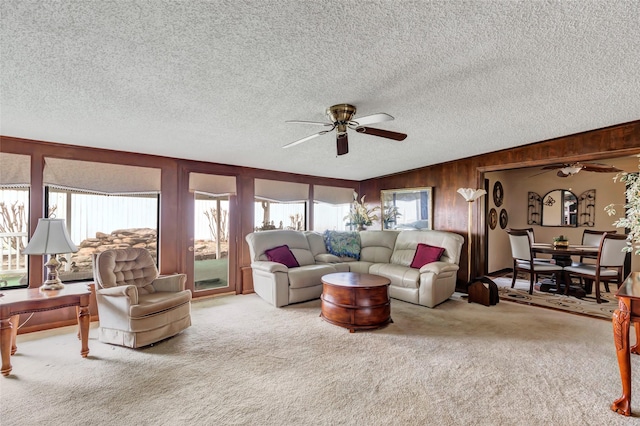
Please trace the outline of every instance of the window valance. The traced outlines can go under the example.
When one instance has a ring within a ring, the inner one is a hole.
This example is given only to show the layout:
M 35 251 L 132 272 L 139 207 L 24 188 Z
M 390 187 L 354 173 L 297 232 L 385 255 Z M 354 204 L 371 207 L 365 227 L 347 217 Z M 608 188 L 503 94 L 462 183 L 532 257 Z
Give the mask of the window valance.
M 7 187 L 26 186 L 30 184 L 30 171 L 31 159 L 29 155 L 16 154 L 0 152 L 0 186 Z
M 352 188 L 332 187 L 328 186 L 314 185 L 314 201 L 317 201 L 334 205 L 346 204 L 350 204 L 353 200 L 354 189 Z
M 125 165 L 64 159 L 46 157 L 43 175 L 44 184 L 55 186 L 59 188 L 70 188 L 104 194 L 120 194 L 137 193 L 160 192 L 161 186 L 161 169 L 155 168 Z
M 255 185 L 254 189 L 255 193 L 255 197 L 261 199 L 269 201 L 286 202 L 306 202 L 309 198 L 309 185 L 300 183 L 289 182 L 259 179 L 255 179 Z
M 232 176 L 214 175 L 191 172 L 189 175 L 189 190 L 192 192 L 198 191 L 213 195 L 231 195 L 236 194 L 236 177 Z

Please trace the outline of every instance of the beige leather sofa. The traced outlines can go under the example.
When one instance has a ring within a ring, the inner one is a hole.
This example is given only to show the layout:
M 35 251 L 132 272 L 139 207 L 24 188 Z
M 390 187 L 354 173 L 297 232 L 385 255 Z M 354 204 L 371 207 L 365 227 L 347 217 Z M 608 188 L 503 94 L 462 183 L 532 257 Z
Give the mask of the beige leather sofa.
M 327 252 L 323 235 L 318 233 L 283 230 L 253 232 L 247 236 L 252 262 L 253 283 L 255 292 L 268 302 L 278 307 L 317 298 L 322 294 L 321 277 L 327 273 L 348 271 L 381 275 L 390 279 L 390 297 L 429 307 L 433 307 L 447 300 L 455 291 L 459 260 L 464 237 L 451 232 L 427 230 L 383 231 L 360 231 L 360 259 L 336 256 Z M 426 264 L 419 269 L 410 267 L 419 243 L 445 248 L 439 261 Z M 271 248 L 287 244 L 301 266 L 289 268 L 282 264 L 268 261 L 265 251 Z

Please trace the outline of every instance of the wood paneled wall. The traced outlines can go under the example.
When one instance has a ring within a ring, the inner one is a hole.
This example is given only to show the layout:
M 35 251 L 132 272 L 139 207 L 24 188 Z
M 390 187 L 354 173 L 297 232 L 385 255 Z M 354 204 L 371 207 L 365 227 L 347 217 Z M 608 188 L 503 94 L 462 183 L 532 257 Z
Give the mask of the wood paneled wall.
M 193 254 L 188 249 L 192 243 L 193 215 L 193 198 L 188 191 L 188 173 L 193 172 L 237 176 L 236 212 L 232 226 L 236 233 L 235 250 L 230 251 L 230 285 L 236 293 L 243 293 L 241 269 L 250 264 L 249 251 L 243 237 L 253 231 L 254 197 L 253 183 L 255 178 L 354 188 L 371 203 L 380 202 L 380 190 L 428 186 L 433 187 L 434 228 L 458 233 L 467 237 L 468 205 L 456 191 L 461 187 L 483 188 L 483 173 L 488 171 L 526 167 L 563 161 L 591 160 L 640 153 L 640 120 L 633 122 L 468 158 L 359 182 L 294 174 L 220 164 L 185 160 L 142 154 L 83 147 L 0 136 L 0 152 L 32 155 L 30 233 L 34 233 L 38 218 L 43 216 L 44 205 L 43 201 L 42 172 L 45 157 L 51 157 L 161 168 L 162 174 L 162 191 L 160 211 L 160 273 L 186 272 L 190 276 L 188 286 L 193 290 Z M 473 275 L 484 275 L 484 218 L 481 203 L 474 203 L 473 216 Z M 58 311 L 53 311 L 45 318 L 33 318 L 27 331 L 45 327 L 49 323 L 73 323 L 74 313 L 69 311 L 63 319 Z M 42 257 L 30 257 L 30 286 L 37 287 L 42 283 Z M 466 290 L 467 258 L 466 244 L 463 249 L 458 276 L 458 289 Z M 210 294 L 198 291 L 197 296 Z
M 633 122 L 536 143 L 441 164 L 368 180 L 361 182 L 361 194 L 366 194 L 368 202 L 380 202 L 380 190 L 428 186 L 433 188 L 434 229 L 456 232 L 465 237 L 465 246 L 462 251 L 458 276 L 458 289 L 466 290 L 468 263 L 466 244 L 468 229 L 468 204 L 456 191 L 461 187 L 484 188 L 484 172 L 520 168 L 562 162 L 596 160 L 640 153 L 640 121 Z M 472 276 L 483 275 L 486 255 L 484 251 L 485 221 L 482 204 L 477 202 L 473 205 L 472 228 Z
M 159 267 L 161 275 L 177 272 L 186 273 L 188 277 L 187 286 L 193 291 L 193 245 L 194 199 L 189 190 L 189 173 L 193 172 L 219 175 L 236 176 L 237 194 L 231 198 L 231 205 L 234 210 L 229 219 L 230 233 L 236 237 L 230 242 L 229 261 L 229 289 L 194 292 L 195 297 L 207 296 L 221 292 L 233 291 L 239 294 L 243 292 L 241 268 L 250 265 L 249 251 L 244 237 L 254 229 L 254 182 L 256 178 L 360 189 L 358 181 L 318 177 L 212 163 L 171 158 L 128 152 L 124 152 L 0 136 L 0 152 L 31 155 L 31 184 L 29 220 L 32 235 L 39 219 L 44 216 L 44 199 L 43 176 L 44 158 L 49 157 L 159 168 L 161 172 L 161 184 L 159 237 Z M 75 310 L 69 309 L 35 314 L 26 327 L 22 328 L 21 333 L 46 328 L 51 324 L 58 326 L 72 324 L 75 320 Z M 39 287 L 43 281 L 43 256 L 30 256 L 29 261 L 29 287 Z

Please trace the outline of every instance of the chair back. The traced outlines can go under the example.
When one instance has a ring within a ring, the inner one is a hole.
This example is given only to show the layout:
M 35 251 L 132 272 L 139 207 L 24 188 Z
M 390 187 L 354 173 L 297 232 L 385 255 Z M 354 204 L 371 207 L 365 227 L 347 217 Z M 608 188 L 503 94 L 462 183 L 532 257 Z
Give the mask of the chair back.
M 535 242 L 535 237 L 533 228 L 526 228 L 523 230 L 527 231 L 528 234 L 530 239 L 530 242 L 533 243 Z
M 107 288 L 125 285 L 135 285 L 141 294 L 150 293 L 155 292 L 151 284 L 159 276 L 157 268 L 152 256 L 146 249 L 140 248 L 127 248 L 123 249 L 114 249 L 105 251 L 96 255 L 94 259 L 94 279 L 97 285 L 101 288 Z
M 627 246 L 627 235 L 623 234 L 614 234 L 606 232 L 602 236 L 597 264 L 601 267 L 623 267 L 628 252 L 622 250 Z
M 582 241 L 582 245 L 589 246 L 599 247 L 601 243 L 603 235 L 606 233 L 611 234 L 615 234 L 616 232 L 615 230 L 611 231 L 602 231 L 585 229 L 583 232 Z
M 531 244 L 531 240 L 530 235 L 527 229 L 507 229 L 506 232 L 508 233 L 511 247 L 512 257 L 515 259 L 531 261 L 532 257 Z

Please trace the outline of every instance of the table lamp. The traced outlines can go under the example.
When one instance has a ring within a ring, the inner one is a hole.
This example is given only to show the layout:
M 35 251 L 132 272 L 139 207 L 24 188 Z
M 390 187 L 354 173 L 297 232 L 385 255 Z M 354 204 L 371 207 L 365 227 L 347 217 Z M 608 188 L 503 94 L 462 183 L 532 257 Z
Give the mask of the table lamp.
M 50 255 L 48 261 L 45 265 L 48 270 L 46 280 L 40 288 L 40 290 L 58 290 L 64 288 L 64 286 L 58 277 L 58 269 L 61 265 L 57 258 L 57 254 L 78 252 L 78 249 L 71 240 L 67 230 L 63 219 L 47 218 L 40 218 L 35 231 L 27 246 L 21 253 L 31 255 Z

